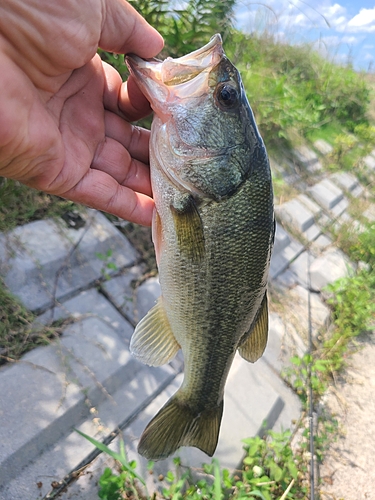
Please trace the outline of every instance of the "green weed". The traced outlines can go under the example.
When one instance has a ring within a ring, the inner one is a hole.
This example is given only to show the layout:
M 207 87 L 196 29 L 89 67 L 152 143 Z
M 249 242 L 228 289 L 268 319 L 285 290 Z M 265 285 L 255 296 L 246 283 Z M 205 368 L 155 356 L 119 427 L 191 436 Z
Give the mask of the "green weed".
M 163 479 L 164 483 L 161 493 L 155 493 L 153 498 L 171 500 L 222 500 L 226 499 L 243 500 L 251 498 L 259 498 L 263 500 L 270 500 L 283 498 L 296 499 L 305 498 L 309 488 L 304 484 L 303 477 L 307 467 L 302 453 L 294 453 L 291 444 L 292 433 L 288 430 L 278 433 L 269 430 L 263 438 L 257 437 L 249 438 L 244 440 L 245 455 L 242 469 L 231 475 L 227 469 L 222 469 L 217 459 L 213 459 L 211 464 L 204 464 L 199 479 L 194 478 L 190 470 L 184 470 L 179 458 L 173 459 L 176 466 L 175 472 L 168 471 Z M 120 440 L 120 453 L 113 452 L 106 446 L 81 432 L 77 431 L 90 442 L 120 463 L 118 471 L 112 471 L 109 467 L 104 470 L 99 481 L 99 498 L 107 500 L 118 500 L 122 498 L 149 499 L 149 495 L 137 486 L 137 480 L 145 488 L 145 482 L 136 472 L 136 463 L 127 461 L 123 442 Z M 150 474 L 154 465 L 151 461 L 148 466 Z
M 17 226 L 25 224 L 32 221 L 52 217 L 60 216 L 67 211 L 72 210 L 77 208 L 74 203 L 52 195 L 37 191 L 18 182 L 0 177 L 0 232 L 5 232 L 11 230 Z

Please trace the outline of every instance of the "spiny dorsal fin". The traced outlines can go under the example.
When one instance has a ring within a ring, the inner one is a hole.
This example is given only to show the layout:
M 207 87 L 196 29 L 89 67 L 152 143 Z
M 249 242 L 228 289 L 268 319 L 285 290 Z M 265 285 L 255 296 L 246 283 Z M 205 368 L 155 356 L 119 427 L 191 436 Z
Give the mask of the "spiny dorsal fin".
M 245 340 L 238 349 L 240 355 L 246 360 L 253 363 L 261 357 L 266 347 L 268 336 L 268 305 L 267 294 L 265 294 L 262 302 L 259 311 L 255 324 L 251 327 L 250 334 L 245 335 Z
M 172 332 L 161 298 L 160 297 L 157 303 L 137 325 L 130 342 L 130 351 L 139 361 L 152 366 L 159 366 L 168 362 L 174 357 L 180 348 Z
M 190 195 L 184 201 L 183 205 L 178 207 L 171 205 L 171 209 L 173 216 L 176 234 L 178 240 L 178 244 L 181 254 L 186 256 L 191 259 L 194 263 L 199 263 L 205 255 L 205 244 L 202 220 L 201 220 L 195 201 Z
M 199 448 L 208 455 L 212 456 L 216 449 L 223 409 L 223 401 L 215 408 L 211 408 L 203 411 L 195 415 L 184 401 L 179 396 L 177 392 L 166 404 L 151 421 L 147 426 L 142 435 L 138 447 L 138 452 L 143 456 L 150 460 L 156 460 L 163 459 L 174 453 L 180 446 L 193 446 Z

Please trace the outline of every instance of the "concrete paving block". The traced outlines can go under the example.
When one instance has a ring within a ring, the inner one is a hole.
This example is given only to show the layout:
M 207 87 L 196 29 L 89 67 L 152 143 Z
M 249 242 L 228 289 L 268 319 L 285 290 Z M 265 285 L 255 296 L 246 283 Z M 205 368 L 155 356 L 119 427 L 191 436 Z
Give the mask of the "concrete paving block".
M 62 231 L 69 241 L 74 244 L 80 241 L 78 248 L 73 255 L 79 263 L 82 259 L 89 261 L 94 271 L 100 275 L 103 271 L 103 261 L 96 254 L 106 255 L 109 250 L 111 254 L 108 260 L 113 263 L 119 269 L 130 266 L 136 261 L 138 256 L 134 248 L 123 234 L 101 213 L 95 210 L 88 210 L 87 215 L 87 221 L 85 226 L 78 230 L 62 226 Z M 110 270 L 105 271 L 110 274 Z
M 110 325 L 127 343 L 133 333 L 133 327 L 103 295 L 94 288 L 82 292 L 78 295 L 64 302 L 59 303 L 55 307 L 48 310 L 44 313 L 36 318 L 35 322 L 44 325 L 50 325 L 55 321 L 71 317 L 77 320 L 81 320 L 90 317 L 98 318 Z
M 348 192 L 353 192 L 354 189 L 359 186 L 359 184 L 358 180 L 354 175 L 347 172 L 336 172 L 330 176 L 330 180 L 331 180 L 340 188 Z
M 296 199 L 293 199 L 279 206 L 275 209 L 278 216 L 282 221 L 298 231 L 298 232 L 303 233 L 311 226 L 314 224 L 314 214 L 311 212 L 302 204 Z
M 365 192 L 364 188 L 359 184 L 351 191 L 351 195 L 354 197 L 358 197 L 356 198 L 363 196 Z
M 88 318 L 67 327 L 59 342 L 52 343 L 48 346 L 35 349 L 26 354 L 18 364 L 3 367 L 0 371 L 0 400 L 3 404 L 0 416 L 0 442 L 2 462 L 0 466 L 0 484 L 7 482 L 20 470 L 39 455 L 43 449 L 54 444 L 61 436 L 87 416 L 90 406 L 97 405 L 124 384 L 131 380 L 143 366 L 130 356 L 127 346 L 114 329 L 104 322 L 96 318 Z
M 311 242 L 315 240 L 321 233 L 321 229 L 320 228 L 317 224 L 312 224 L 303 234 L 303 235 L 307 240 Z
M 319 331 L 328 327 L 330 320 L 331 313 L 329 308 L 325 304 L 320 297 L 321 294 L 310 292 L 305 288 L 299 285 L 295 287 L 287 292 L 287 299 L 294 307 L 288 310 L 283 318 L 287 323 L 291 322 L 294 326 L 305 344 L 308 345 L 308 334 L 309 330 L 308 317 L 308 297 L 310 293 L 311 316 L 312 333 L 315 338 Z
M 302 146 L 297 147 L 292 151 L 297 160 L 303 165 L 303 166 L 308 167 L 318 162 L 320 160 L 319 159 L 316 153 L 305 145 L 300 145 Z
M 362 160 L 366 166 L 369 170 L 375 170 L 375 160 L 374 156 L 370 155 L 369 155 L 362 159 Z
M 349 206 L 349 201 L 345 198 L 344 198 L 332 208 L 331 212 L 334 217 L 339 217 L 344 214 L 344 213 L 347 209 Z
M 109 397 L 96 406 L 91 406 L 85 420 L 74 427 L 100 441 L 123 424 L 129 421 L 143 409 L 144 405 L 157 396 L 163 386 L 171 382 L 176 375 L 173 369 L 168 366 L 155 368 L 142 365 L 142 369 L 137 372 L 132 380 L 124 384 Z M 50 492 L 52 481 L 60 481 L 94 450 L 94 446 L 70 429 L 63 436 L 50 447 L 46 449 L 22 470 L 18 472 L 17 477 L 7 482 L 0 491 L 0 497 L 6 499 L 37 498 Z M 102 468 L 97 470 L 99 478 L 105 467 L 104 462 L 108 459 L 102 454 L 103 464 Z M 83 498 L 97 498 L 98 487 L 94 482 L 96 494 L 91 497 L 87 496 Z M 43 484 L 40 488 L 36 485 L 40 480 Z M 69 486 L 67 495 L 73 494 Z
M 295 275 L 290 269 L 286 269 L 285 271 L 278 275 L 276 279 L 270 282 L 273 286 L 274 284 L 276 288 L 283 290 L 286 288 L 290 288 L 296 285 L 297 283 L 297 279 Z
M 310 265 L 310 269 L 312 264 L 314 257 L 310 252 L 310 257 L 307 251 L 304 251 L 290 264 L 289 269 L 293 274 L 295 276 L 296 282 L 304 287 L 308 288 L 308 265 Z
M 16 228 L 5 236 L 6 253 L 0 257 L 0 272 L 7 286 L 13 294 L 20 298 L 25 306 L 34 311 L 42 311 L 53 305 L 55 298 L 59 300 L 67 297 L 92 284 L 106 272 L 115 272 L 106 268 L 106 259 L 117 267 L 129 266 L 136 261 L 137 255 L 135 250 L 121 233 L 101 214 L 95 211 L 89 211 L 86 215 L 86 225 L 78 230 L 64 227 L 64 222 L 59 223 L 51 220 L 38 221 Z M 100 259 L 97 254 L 108 257 Z
M 270 278 L 274 279 L 284 271 L 289 265 L 303 250 L 303 245 L 294 240 L 295 239 L 290 238 L 290 243 L 284 248 L 279 252 L 274 252 L 271 259 L 270 268 Z
M 312 213 L 313 213 L 315 218 L 319 217 L 322 211 L 322 209 L 318 204 L 313 201 L 307 196 L 304 194 L 298 194 L 297 199 Z
M 353 268 L 353 267 L 349 260 L 344 253 L 337 249 L 329 249 L 313 261 L 310 268 L 311 280 L 311 285 L 313 290 L 320 291 L 329 284 L 347 275 Z
M 329 230 L 331 227 L 333 223 L 332 219 L 327 215 L 323 213 L 319 218 L 319 219 L 318 223 L 322 230 L 325 231 Z
M 144 266 L 140 265 L 126 269 L 119 275 L 103 282 L 101 286 L 110 300 L 121 312 L 135 324 L 137 321 L 135 318 L 137 314 L 136 307 L 136 295 L 137 287 L 136 285 L 139 279 L 144 275 L 145 271 Z
M 286 367 L 290 365 L 290 358 L 295 355 L 302 356 L 306 351 L 306 347 L 302 340 L 297 333 L 293 325 L 290 323 L 286 325 L 279 314 L 271 312 L 269 315 L 269 338 L 266 349 L 264 353 L 263 358 L 271 368 L 279 373 Z
M 330 154 L 333 150 L 333 148 L 329 143 L 322 139 L 319 139 L 314 142 L 314 146 L 322 155 L 326 155 Z
M 328 179 L 324 179 L 307 190 L 312 197 L 313 197 L 315 201 L 325 209 L 329 211 L 343 199 L 343 194 L 341 190 L 334 184 Z
M 157 299 L 161 293 L 159 281 L 157 277 L 153 277 L 146 280 L 139 286 L 135 288 L 131 285 L 132 281 L 136 281 L 141 276 L 140 267 L 135 267 L 125 271 L 122 275 L 103 283 L 103 288 L 114 304 L 135 324 L 146 315 L 149 310 L 155 305 Z
M 161 293 L 160 283 L 158 277 L 153 277 L 143 282 L 137 290 L 136 299 L 136 315 L 135 319 L 137 322 L 144 317 L 151 308 L 155 305 L 157 300 Z
M 274 255 L 280 252 L 290 244 L 291 240 L 289 236 L 285 230 L 280 225 L 276 223 L 276 228 L 274 245 L 273 252 Z
M 311 249 L 312 249 L 313 253 L 317 252 L 319 253 L 325 249 L 330 245 L 332 244 L 332 240 L 324 234 L 320 234 L 317 239 L 313 242 Z

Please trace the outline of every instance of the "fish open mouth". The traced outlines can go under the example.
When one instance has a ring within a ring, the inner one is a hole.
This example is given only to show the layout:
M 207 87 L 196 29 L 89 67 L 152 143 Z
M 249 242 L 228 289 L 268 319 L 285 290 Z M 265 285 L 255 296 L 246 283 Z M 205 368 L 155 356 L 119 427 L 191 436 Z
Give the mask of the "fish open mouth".
M 144 60 L 137 56 L 132 54 L 126 56 L 126 62 L 130 71 L 135 77 L 139 85 L 151 103 L 157 100 L 161 100 L 165 99 L 169 93 L 166 88 L 178 87 L 184 84 L 191 82 L 201 75 L 197 82 L 198 87 L 203 80 L 207 80 L 206 74 L 208 73 L 219 63 L 223 56 L 222 40 L 220 34 L 215 34 L 206 45 L 184 56 L 174 59 L 170 57 L 162 61 L 154 58 L 148 60 Z M 181 97 L 188 94 L 181 86 L 176 93 Z M 189 84 L 189 94 L 191 89 Z

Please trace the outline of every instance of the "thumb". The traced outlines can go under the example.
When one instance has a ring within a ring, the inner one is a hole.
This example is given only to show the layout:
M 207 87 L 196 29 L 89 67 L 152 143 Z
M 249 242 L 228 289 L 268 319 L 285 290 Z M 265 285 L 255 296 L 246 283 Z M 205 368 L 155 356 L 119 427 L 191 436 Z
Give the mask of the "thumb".
M 162 50 L 164 43 L 161 35 L 152 27 L 145 20 L 129 3 L 124 0 L 104 0 L 105 9 L 99 44 L 101 48 L 107 51 L 125 54 L 126 53 L 133 53 L 144 58 L 149 58 L 155 56 Z

